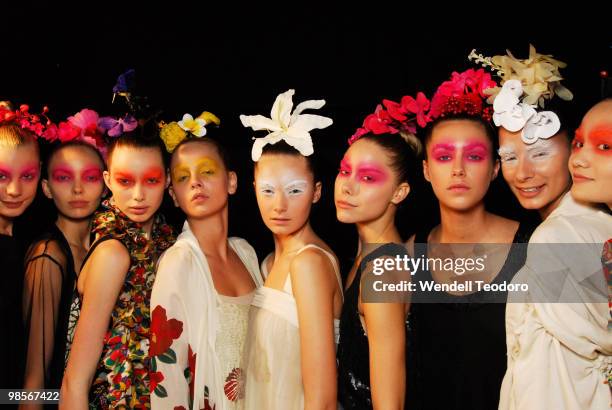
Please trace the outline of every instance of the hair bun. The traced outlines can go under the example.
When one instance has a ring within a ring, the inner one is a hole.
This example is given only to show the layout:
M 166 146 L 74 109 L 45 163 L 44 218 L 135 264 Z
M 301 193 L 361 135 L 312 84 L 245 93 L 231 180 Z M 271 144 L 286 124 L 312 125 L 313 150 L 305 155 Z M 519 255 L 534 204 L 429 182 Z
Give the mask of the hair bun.
M 405 131 L 400 131 L 399 133 L 402 138 L 410 147 L 413 151 L 416 156 L 420 156 L 423 150 L 423 145 L 419 138 L 415 134 Z

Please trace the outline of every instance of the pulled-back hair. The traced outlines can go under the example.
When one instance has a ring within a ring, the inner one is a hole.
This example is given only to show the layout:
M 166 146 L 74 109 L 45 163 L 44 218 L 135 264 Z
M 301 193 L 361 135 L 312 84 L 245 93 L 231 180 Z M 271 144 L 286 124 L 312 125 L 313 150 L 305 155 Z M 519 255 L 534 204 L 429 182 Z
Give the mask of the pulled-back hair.
M 288 144 L 283 140 L 281 140 L 274 144 L 268 144 L 264 146 L 262 152 L 262 156 L 268 154 L 299 156 L 305 158 L 309 170 L 313 175 L 313 180 L 316 182 L 320 181 L 320 176 L 318 164 L 318 159 L 315 152 L 308 156 L 304 156 L 296 149 Z M 257 166 L 257 161 L 254 165 Z

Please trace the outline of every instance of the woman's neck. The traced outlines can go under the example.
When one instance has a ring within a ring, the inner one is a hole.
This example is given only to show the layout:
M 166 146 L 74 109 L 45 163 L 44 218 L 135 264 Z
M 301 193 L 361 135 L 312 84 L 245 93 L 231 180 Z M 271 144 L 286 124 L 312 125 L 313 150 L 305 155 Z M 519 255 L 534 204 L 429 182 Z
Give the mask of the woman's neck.
M 365 245 L 373 243 L 397 243 L 401 242 L 401 237 L 395 225 L 395 209 L 389 209 L 384 215 L 373 221 L 362 223 L 356 223 L 360 244 L 360 249 L 362 250 L 366 249 Z
M 5 217 L 0 215 L 0 234 L 3 234 L 8 236 L 12 236 L 13 232 L 13 219 Z
M 468 210 L 462 211 L 455 210 L 441 205 L 440 210 L 441 221 L 437 235 L 436 241 L 444 243 L 471 243 L 481 242 L 483 234 L 487 232 L 489 227 L 490 215 L 485 209 L 484 204 L 482 203 Z
M 314 240 L 316 236 L 310 225 L 309 220 L 302 228 L 288 235 L 274 235 L 275 251 L 275 259 L 279 259 L 283 254 L 296 251 Z
M 68 218 L 62 215 L 59 215 L 56 221 L 56 225 L 71 246 L 76 246 L 83 249 L 88 249 L 90 244 L 91 223 L 92 219 L 91 217 L 77 220 Z
M 198 243 L 204 254 L 208 256 L 212 255 L 216 255 L 223 259 L 227 259 L 228 249 L 228 211 L 227 206 L 219 212 L 205 218 L 200 219 L 194 218 L 187 218 L 190 229 L 198 241 Z

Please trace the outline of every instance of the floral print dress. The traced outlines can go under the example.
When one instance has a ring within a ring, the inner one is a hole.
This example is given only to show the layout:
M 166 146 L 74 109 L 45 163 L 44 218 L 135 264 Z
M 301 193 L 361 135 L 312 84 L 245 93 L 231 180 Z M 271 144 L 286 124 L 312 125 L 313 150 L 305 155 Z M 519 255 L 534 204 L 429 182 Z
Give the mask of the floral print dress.
M 130 267 L 115 306 L 112 312 L 108 330 L 105 335 L 102 353 L 90 393 L 90 408 L 130 408 L 141 409 L 150 408 L 149 349 L 149 340 L 151 327 L 150 300 L 153 283 L 155 279 L 155 265 L 160 254 L 174 243 L 175 237 L 172 228 L 164 222 L 162 215 L 156 215 L 150 241 L 146 236 L 140 225 L 132 221 L 115 206 L 105 200 L 102 205 L 106 210 L 96 215 L 93 223 L 96 241 L 89 252 L 88 257 L 99 243 L 109 239 L 116 239 L 125 245 L 130 255 Z M 72 305 L 81 303 L 80 299 Z

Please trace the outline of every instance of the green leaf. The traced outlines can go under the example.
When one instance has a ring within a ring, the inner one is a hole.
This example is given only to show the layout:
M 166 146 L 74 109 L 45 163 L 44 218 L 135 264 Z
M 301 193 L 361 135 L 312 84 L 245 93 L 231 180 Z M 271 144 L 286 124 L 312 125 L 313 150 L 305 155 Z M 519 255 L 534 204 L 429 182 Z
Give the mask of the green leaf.
M 185 379 L 187 379 L 189 382 L 191 375 L 190 369 L 188 366 L 184 371 L 184 375 Z
M 151 357 L 150 370 L 152 372 L 156 372 L 157 370 L 157 365 L 155 357 L 153 357 L 152 359 Z
M 164 398 L 168 396 L 166 389 L 161 385 L 159 383 L 154 390 L 155 395 L 161 398 Z
M 176 354 L 170 347 L 167 351 L 162 354 L 157 356 L 161 362 L 168 364 L 175 364 L 177 361 Z

